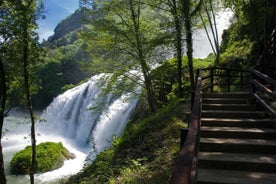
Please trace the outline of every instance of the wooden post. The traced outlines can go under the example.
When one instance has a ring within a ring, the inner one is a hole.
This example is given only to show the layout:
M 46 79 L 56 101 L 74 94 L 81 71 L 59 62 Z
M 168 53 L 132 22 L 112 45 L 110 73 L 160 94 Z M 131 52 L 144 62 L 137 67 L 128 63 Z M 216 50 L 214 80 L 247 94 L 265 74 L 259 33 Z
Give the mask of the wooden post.
M 182 149 L 183 146 L 189 131 L 189 129 L 187 128 L 182 128 L 180 129 L 181 133 L 180 145 L 180 149 Z
M 214 75 L 213 71 L 214 73 L 213 68 L 211 68 L 210 73 L 210 78 L 211 92 L 215 91 L 214 90 L 213 88 L 214 86 Z
M 230 92 L 230 71 L 231 70 L 227 69 L 227 91 Z
M 241 91 L 243 91 L 243 71 L 241 71 L 240 74 L 240 86 L 241 84 L 240 88 L 241 86 Z

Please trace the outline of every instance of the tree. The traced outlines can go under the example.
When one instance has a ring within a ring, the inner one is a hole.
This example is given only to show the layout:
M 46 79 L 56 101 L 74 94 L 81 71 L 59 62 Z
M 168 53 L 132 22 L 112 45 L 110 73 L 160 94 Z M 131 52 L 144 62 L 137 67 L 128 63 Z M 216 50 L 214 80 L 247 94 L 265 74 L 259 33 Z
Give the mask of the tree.
M 235 23 L 231 26 L 229 31 L 225 32 L 224 37 L 222 44 L 222 49 L 227 51 L 229 53 L 238 50 L 241 54 L 237 57 L 247 60 L 250 66 L 255 65 L 263 51 L 268 40 L 273 30 L 276 26 L 276 19 L 272 18 L 276 16 L 276 1 L 268 0 L 265 1 L 261 0 L 224 0 L 223 3 L 224 7 L 229 8 L 233 11 Z M 249 51 L 246 54 L 243 50 Z M 234 44 L 239 45 L 234 47 Z M 232 46 L 233 51 L 231 49 Z
M 156 108 L 155 98 L 150 71 L 153 64 L 153 55 L 155 52 L 160 55 L 158 51 L 157 46 L 161 43 L 163 34 L 158 30 L 159 26 L 159 22 L 153 17 L 153 13 L 143 1 L 123 0 L 125 1 L 118 0 L 107 2 L 102 2 L 102 4 L 97 4 L 98 9 L 94 13 L 94 17 L 98 18 L 93 20 L 93 24 L 90 28 L 88 32 L 84 32 L 80 35 L 83 39 L 88 40 L 88 49 L 92 55 L 94 67 L 98 63 L 101 67 L 105 63 L 104 69 L 108 68 L 111 70 L 121 71 L 121 73 L 134 69 L 140 69 L 143 76 L 144 86 L 147 96 L 147 100 L 149 105 L 150 111 L 154 112 Z
M 32 161 L 30 175 L 30 179 L 31 183 L 34 183 L 34 175 L 35 165 L 36 151 L 35 128 L 35 122 L 31 99 L 32 90 L 34 85 L 30 84 L 31 72 L 35 63 L 34 61 L 39 57 L 39 52 L 38 39 L 37 34 L 33 31 L 37 28 L 36 21 L 41 13 L 37 10 L 43 5 L 38 2 L 34 0 L 22 0 L 18 1 L 12 0 L 14 1 L 2 1 L 1 11 L 2 9 L 2 20 L 1 33 L 2 39 L 6 41 L 5 46 L 6 47 L 5 54 L 5 59 L 8 61 L 7 64 L 13 72 L 16 71 L 16 75 L 10 76 L 9 80 L 12 81 L 11 89 L 15 89 L 25 95 L 32 125 L 31 126 L 31 139 L 33 152 L 32 155 Z M 19 90 L 22 88 L 21 84 L 24 83 L 23 91 Z
M 182 10 L 181 4 L 179 1 L 175 0 L 168 0 L 169 6 L 171 11 L 170 11 L 172 15 L 174 20 L 175 34 L 175 39 L 174 41 L 176 49 L 177 66 L 177 70 L 178 78 L 177 76 L 178 86 L 178 97 L 182 98 L 183 97 L 182 84 L 183 83 L 182 80 L 183 74 L 182 69 L 183 71 L 182 62 L 182 29 L 181 12 L 181 8 Z
M 178 83 L 177 90 L 177 96 L 180 98 L 184 97 L 183 96 L 183 92 L 182 88 L 183 82 L 182 80 L 183 76 L 182 55 L 183 56 L 182 52 L 183 48 L 183 43 L 182 39 L 183 35 L 182 16 L 182 5 L 180 0 L 157 0 L 154 5 L 151 0 L 148 4 L 150 4 L 152 8 L 156 9 L 156 10 L 162 18 L 166 17 L 163 15 L 169 13 L 168 17 L 172 17 L 172 21 L 171 18 L 167 18 L 167 22 L 164 24 L 168 26 L 164 28 L 171 31 L 167 34 L 169 34 L 168 38 L 173 37 L 172 41 L 175 49 L 176 60 L 177 64 L 177 85 Z M 160 11 L 165 12 L 161 15 Z M 172 34 L 172 36 L 169 35 Z
M 6 184 L 7 180 L 6 179 L 4 164 L 3 150 L 2 147 L 2 132 L 4 121 L 4 119 L 6 112 L 7 92 L 6 78 L 6 74 L 4 64 L 2 57 L 2 48 L 4 41 L 1 40 L 0 47 L 1 52 L 0 53 L 0 104 L 1 102 L 0 107 L 0 184 Z M 5 14 L 5 11 L 2 6 L 4 1 L 0 0 L 0 21 L 2 22 L 4 18 Z M 5 30 L 2 29 L 2 25 L 0 25 L 0 36 L 1 38 L 4 33 L 5 35 Z
M 4 161 L 2 147 L 1 139 L 2 137 L 2 131 L 4 120 L 6 105 L 7 94 L 6 80 L 5 71 L 2 59 L 2 57 L 0 54 L 0 103 L 1 101 L 0 108 L 0 184 L 5 184 L 6 182 L 6 178 L 4 165 Z
M 203 4 L 204 6 L 204 11 L 207 17 L 207 21 L 205 20 L 204 19 L 203 15 L 200 11 L 199 15 L 205 30 L 207 36 L 212 49 L 214 54 L 216 58 L 215 60 L 215 64 L 217 64 L 219 63 L 220 55 L 220 49 L 218 33 L 217 29 L 215 13 L 214 11 L 213 4 L 212 0 L 208 0 L 207 3 L 205 0 Z M 211 30 L 211 36 L 210 35 L 208 29 L 209 27 Z M 213 38 L 213 40 L 211 39 Z M 211 37 L 212 36 L 212 38 Z
M 186 43 L 188 63 L 190 79 L 191 87 L 191 91 L 194 91 L 195 87 L 194 73 L 193 64 L 193 50 L 192 31 L 192 19 L 200 9 L 202 4 L 203 0 L 200 0 L 196 5 L 194 9 L 192 11 L 192 5 L 190 0 L 182 0 L 183 12 L 184 23 L 186 39 Z

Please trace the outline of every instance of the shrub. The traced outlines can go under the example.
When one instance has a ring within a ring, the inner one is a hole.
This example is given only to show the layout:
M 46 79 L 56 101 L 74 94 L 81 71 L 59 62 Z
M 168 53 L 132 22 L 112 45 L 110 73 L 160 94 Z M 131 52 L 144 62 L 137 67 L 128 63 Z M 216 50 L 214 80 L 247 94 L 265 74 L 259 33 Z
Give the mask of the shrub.
M 63 166 L 64 160 L 68 159 L 72 159 L 75 158 L 75 155 L 69 152 L 61 143 L 46 142 L 38 145 L 37 146 L 37 150 L 36 166 L 35 173 L 40 173 L 49 171 L 54 170 Z M 31 162 L 31 158 L 32 150 L 31 146 L 27 146 L 24 150 L 21 151 L 16 153 L 13 157 L 10 164 L 11 166 L 11 173 L 17 175 L 29 174 Z

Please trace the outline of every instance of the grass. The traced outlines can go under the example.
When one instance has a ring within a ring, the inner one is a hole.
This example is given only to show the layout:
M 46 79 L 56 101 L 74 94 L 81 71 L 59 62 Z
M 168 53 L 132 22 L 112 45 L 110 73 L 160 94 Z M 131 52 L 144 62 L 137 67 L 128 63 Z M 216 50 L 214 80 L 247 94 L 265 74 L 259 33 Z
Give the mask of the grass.
M 186 117 L 183 111 L 183 104 L 173 104 L 161 109 L 156 113 L 142 120 L 134 121 L 130 122 L 123 134 L 120 138 L 115 139 L 112 147 L 98 155 L 97 159 L 90 165 L 84 168 L 80 173 L 69 178 L 68 181 L 64 181 L 63 183 L 99 184 L 104 183 L 116 184 L 127 183 L 131 184 L 142 183 L 147 184 L 164 183 L 168 183 L 173 169 L 173 164 L 180 150 L 180 126 L 186 126 L 185 121 Z

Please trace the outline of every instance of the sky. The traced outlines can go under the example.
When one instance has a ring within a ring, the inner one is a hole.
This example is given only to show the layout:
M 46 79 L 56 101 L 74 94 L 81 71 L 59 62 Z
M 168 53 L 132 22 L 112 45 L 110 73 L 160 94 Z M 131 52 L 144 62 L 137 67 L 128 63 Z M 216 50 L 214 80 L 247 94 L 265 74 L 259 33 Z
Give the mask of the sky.
M 40 20 L 38 21 L 39 27 L 38 31 L 40 39 L 41 40 L 45 39 L 46 41 L 49 36 L 50 36 L 54 34 L 54 30 L 57 24 L 71 14 L 78 8 L 79 4 L 79 0 L 43 0 L 45 8 L 44 13 L 45 17 L 46 15 L 46 19 Z

